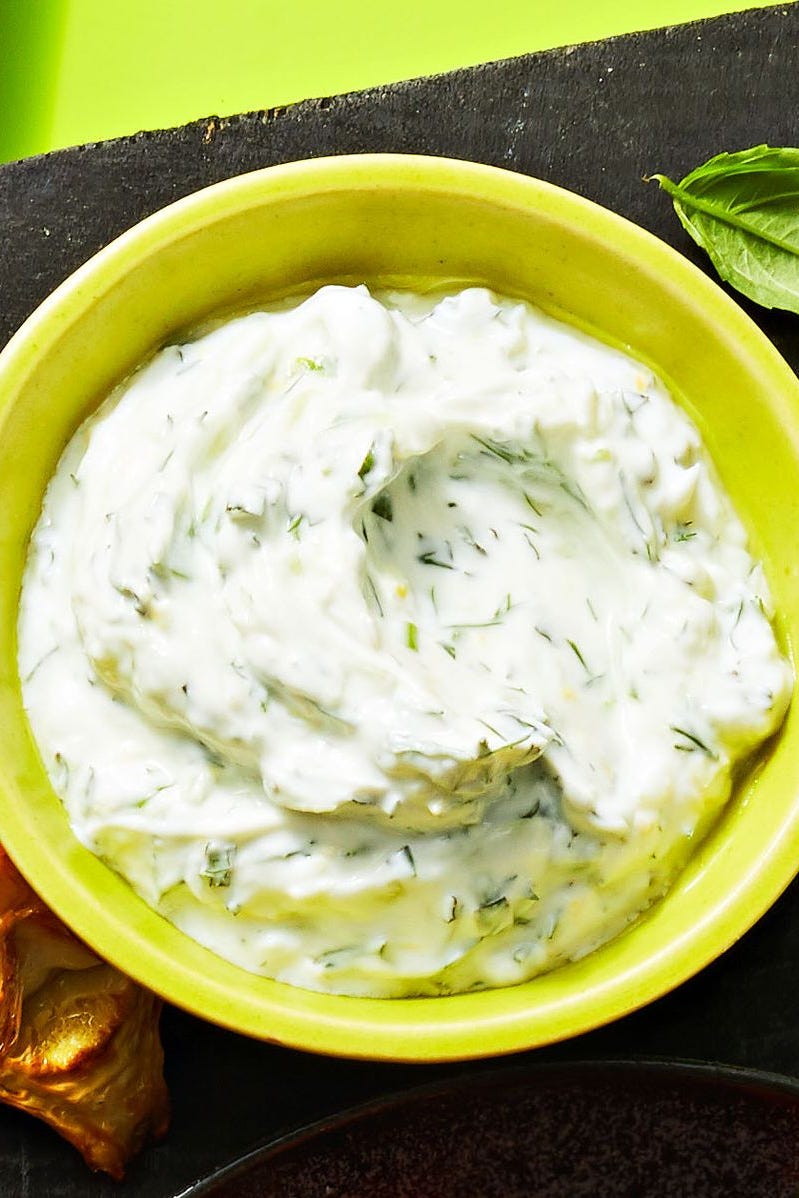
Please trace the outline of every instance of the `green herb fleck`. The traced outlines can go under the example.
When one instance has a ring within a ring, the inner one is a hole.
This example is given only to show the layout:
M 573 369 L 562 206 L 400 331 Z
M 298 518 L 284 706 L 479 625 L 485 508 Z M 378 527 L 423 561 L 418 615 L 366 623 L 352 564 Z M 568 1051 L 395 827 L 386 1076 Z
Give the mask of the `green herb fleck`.
M 498 458 L 508 464 L 518 463 L 527 460 L 528 455 L 521 451 L 512 449 L 507 445 L 495 441 L 489 438 L 481 438 L 475 434 L 471 434 L 473 440 L 477 442 L 485 452 Z
M 370 600 L 376 608 L 380 617 L 384 617 L 384 610 L 375 584 L 370 574 L 366 573 L 364 579 L 367 600 Z
M 375 497 L 372 503 L 372 511 L 374 515 L 388 522 L 393 521 L 393 507 L 391 497 L 387 492 L 382 492 Z
M 410 870 L 413 877 L 417 876 L 417 872 L 415 860 L 410 846 L 406 844 L 400 849 L 396 855 L 402 857 Z
M 673 538 L 675 542 L 683 542 L 688 541 L 696 537 L 697 533 L 691 529 L 692 521 L 687 521 L 684 523 L 679 523 L 676 527 L 675 533 Z
M 57 644 L 47 651 L 36 663 L 24 678 L 25 683 L 26 682 L 30 681 L 43 663 L 51 657 L 58 650 L 59 646 Z
M 298 541 L 300 538 L 300 527 L 302 523 L 306 518 L 303 513 L 291 518 L 286 531 Z
M 204 853 L 205 859 L 204 867 L 200 872 L 200 876 L 207 880 L 209 887 L 213 888 L 230 887 L 232 878 L 233 862 L 236 851 L 236 845 L 215 841 L 206 842 Z
M 374 446 L 373 444 L 364 458 L 362 463 L 358 471 L 358 477 L 363 481 L 373 469 L 375 463 L 374 450 Z
M 150 570 L 154 576 L 163 581 L 172 578 L 177 578 L 183 580 L 188 580 L 190 576 L 186 573 L 167 563 L 161 562 L 155 562 L 150 566 Z
M 566 642 L 572 650 L 585 671 L 590 674 L 591 672 L 577 644 L 572 640 L 567 638 Z
M 458 531 L 459 531 L 465 543 L 476 550 L 481 556 L 486 556 L 487 552 L 483 546 L 477 542 L 471 531 L 466 526 L 461 526 Z
M 480 905 L 475 914 L 476 923 L 481 934 L 486 935 L 496 934 L 508 927 L 514 922 L 508 899 L 502 896 Z
M 151 616 L 151 610 L 149 600 L 141 597 L 129 587 L 114 584 L 114 589 L 116 589 L 121 596 L 133 602 L 135 611 L 144 619 L 149 619 Z
M 445 562 L 436 557 L 434 549 L 418 555 L 417 560 L 423 564 L 438 567 L 444 569 L 452 570 L 456 567 L 451 563 Z
M 689 731 L 670 724 L 670 730 L 680 737 L 684 738 L 685 743 L 675 743 L 674 748 L 679 751 L 688 752 L 700 751 L 713 760 L 717 760 L 717 754 L 704 742 L 695 734 Z
M 322 966 L 325 969 L 333 969 L 345 966 L 358 952 L 360 948 L 356 945 L 345 945 L 322 953 L 314 959 L 315 964 Z
M 528 533 L 524 531 L 524 538 L 528 545 L 532 550 L 536 556 L 537 560 L 540 560 L 540 552 Z

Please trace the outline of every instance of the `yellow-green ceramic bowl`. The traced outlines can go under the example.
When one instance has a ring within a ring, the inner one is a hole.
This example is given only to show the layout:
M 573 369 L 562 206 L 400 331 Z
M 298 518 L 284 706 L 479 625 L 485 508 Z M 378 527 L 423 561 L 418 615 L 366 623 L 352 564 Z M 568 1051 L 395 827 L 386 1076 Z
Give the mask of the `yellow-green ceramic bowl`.
M 16 662 L 16 614 L 27 541 L 59 453 L 77 425 L 125 374 L 162 343 L 218 312 L 239 309 L 323 281 L 477 281 L 531 300 L 649 361 L 664 374 L 699 421 L 716 464 L 766 564 L 779 614 L 780 633 L 789 649 L 799 633 L 799 385 L 787 365 L 733 301 L 678 254 L 635 226 L 567 192 L 525 177 L 468 163 L 416 157 L 363 156 L 301 162 L 231 179 L 162 210 L 117 240 L 62 285 L 27 322 L 0 358 L 0 838 L 31 883 L 62 918 L 106 958 L 171 1001 L 233 1030 L 303 1048 L 358 1057 L 429 1060 L 501 1054 L 570 1036 L 626 1013 L 677 985 L 723 951 L 757 919 L 790 881 L 799 864 L 799 714 L 795 710 L 760 767 L 749 776 L 667 897 L 619 938 L 586 958 L 521 986 L 458 996 L 400 1000 L 368 1000 L 310 993 L 246 973 L 198 946 L 147 907 L 122 880 L 77 843 L 45 775 L 22 708 Z

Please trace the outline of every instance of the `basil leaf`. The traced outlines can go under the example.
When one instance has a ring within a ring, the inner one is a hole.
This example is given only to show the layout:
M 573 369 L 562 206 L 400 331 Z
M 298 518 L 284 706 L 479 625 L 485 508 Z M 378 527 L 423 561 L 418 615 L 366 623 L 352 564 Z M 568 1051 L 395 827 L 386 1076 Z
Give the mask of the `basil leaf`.
M 689 173 L 678 185 L 662 174 L 651 175 L 672 198 L 677 215 L 690 236 L 707 252 L 720 276 L 744 295 L 767 308 L 782 308 L 799 314 L 799 149 L 760 145 L 748 150 L 719 154 Z

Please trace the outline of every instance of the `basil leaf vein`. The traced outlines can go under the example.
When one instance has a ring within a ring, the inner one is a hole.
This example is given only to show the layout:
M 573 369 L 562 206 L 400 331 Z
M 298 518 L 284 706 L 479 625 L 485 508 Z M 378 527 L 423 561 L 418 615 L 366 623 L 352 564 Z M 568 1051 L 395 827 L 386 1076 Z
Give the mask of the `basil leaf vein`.
M 747 150 L 718 154 L 676 183 L 661 173 L 651 176 L 672 199 L 677 216 L 692 239 L 706 251 L 722 279 L 763 307 L 784 309 L 799 314 L 799 148 L 760 145 Z

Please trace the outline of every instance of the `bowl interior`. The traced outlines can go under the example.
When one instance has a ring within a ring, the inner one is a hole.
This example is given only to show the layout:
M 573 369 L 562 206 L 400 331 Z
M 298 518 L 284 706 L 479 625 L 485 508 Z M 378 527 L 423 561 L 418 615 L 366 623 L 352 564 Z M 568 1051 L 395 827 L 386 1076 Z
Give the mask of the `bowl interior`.
M 313 1050 L 391 1059 L 444 1059 L 506 1052 L 558 1039 L 627 1012 L 689 976 L 737 938 L 779 894 L 797 869 L 799 717 L 790 713 L 776 742 L 741 784 L 723 817 L 703 841 L 669 895 L 621 937 L 583 960 L 514 988 L 436 999 L 366 1000 L 312 994 L 248 974 L 196 945 L 148 908 L 118 877 L 77 843 L 43 771 L 22 707 L 16 664 L 16 611 L 26 546 L 49 477 L 72 430 L 136 364 L 163 344 L 219 313 L 237 311 L 328 280 L 421 286 L 450 281 L 486 283 L 501 292 L 522 296 L 650 362 L 697 418 L 721 476 L 765 561 L 787 649 L 799 631 L 799 570 L 793 543 L 799 515 L 799 384 L 771 345 L 733 302 L 684 259 L 641 230 L 586 201 L 545 184 L 487 167 L 414 157 L 365 156 L 291 164 L 228 181 L 168 208 L 119 239 L 63 285 L 22 328 L 0 359 L 0 836 L 17 864 L 54 910 L 105 957 L 186 1009 L 249 1034 Z

